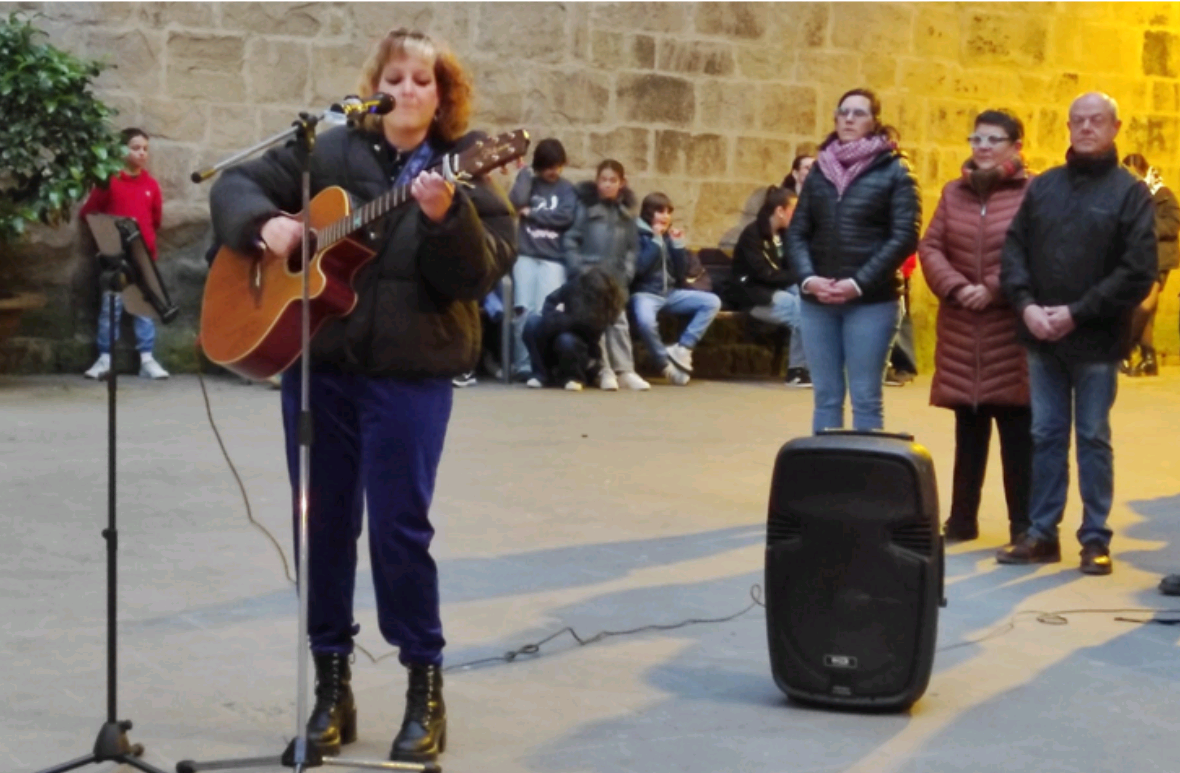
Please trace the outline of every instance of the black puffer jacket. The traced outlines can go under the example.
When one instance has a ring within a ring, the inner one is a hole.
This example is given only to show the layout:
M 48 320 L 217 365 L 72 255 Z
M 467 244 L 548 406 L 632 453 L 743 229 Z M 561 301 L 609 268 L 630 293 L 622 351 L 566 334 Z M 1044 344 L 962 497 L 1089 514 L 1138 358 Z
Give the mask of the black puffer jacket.
M 1001 289 L 1019 316 L 1019 332 L 1023 343 L 1073 362 L 1113 362 L 1125 357 L 1130 347 L 1130 316 L 1156 279 L 1158 262 L 1152 197 L 1144 183 L 1119 165 L 1116 151 L 1098 159 L 1081 158 L 1069 152 L 1066 165 L 1053 168 L 1033 179 L 1006 236 L 1001 265 Z M 1021 317 L 1025 308 L 1032 304 L 1047 306 L 1067 305 L 1077 328 L 1057 342 L 1038 341 L 1030 334 Z
M 887 301 L 901 296 L 903 281 L 898 269 L 917 246 L 921 220 L 921 208 L 917 181 L 903 156 L 892 150 L 881 153 L 849 186 L 841 197 L 816 163 L 804 184 L 795 213 L 787 230 L 787 252 L 791 267 L 801 284 L 812 276 L 841 279 L 853 278 L 863 293 L 851 302 L 869 303 Z M 816 302 L 809 294 L 803 294 L 805 300 Z
M 515 229 L 511 206 L 488 180 L 479 177 L 473 188 L 456 187 L 453 205 L 440 224 L 427 219 L 413 199 L 374 224 L 369 233 L 355 235 L 367 241 L 370 234 L 378 256 L 358 272 L 353 284 L 358 294 L 357 306 L 349 316 L 327 321 L 312 341 L 312 368 L 407 378 L 449 376 L 473 369 L 480 353 L 481 327 L 477 303 L 512 266 L 515 259 Z M 300 210 L 301 166 L 292 148 L 281 148 L 225 171 L 210 193 L 212 218 L 218 241 L 243 254 L 255 254 L 261 224 L 281 211 L 296 212 Z M 391 190 L 381 161 L 384 139 L 379 135 L 339 127 L 318 136 L 311 173 L 311 196 L 334 185 L 349 191 L 357 204 L 368 202 Z M 483 136 L 472 132 L 451 147 L 437 148 L 436 159 L 468 146 Z
M 729 294 L 731 301 L 737 309 L 744 310 L 757 306 L 771 305 L 775 292 L 787 289 L 798 283 L 788 264 L 784 266 L 778 243 L 765 237 L 756 219 L 744 228 L 733 253 L 732 278 Z

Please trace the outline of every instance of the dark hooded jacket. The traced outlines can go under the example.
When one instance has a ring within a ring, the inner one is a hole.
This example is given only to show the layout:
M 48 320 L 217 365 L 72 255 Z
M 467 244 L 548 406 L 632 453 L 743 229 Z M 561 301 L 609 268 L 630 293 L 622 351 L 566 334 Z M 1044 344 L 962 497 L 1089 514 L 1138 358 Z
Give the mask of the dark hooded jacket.
M 473 369 L 479 356 L 481 330 L 478 302 L 511 267 L 515 259 L 515 230 L 511 207 L 501 193 L 484 178 L 476 178 L 473 187 L 457 186 L 452 206 L 440 224 L 427 219 L 413 198 L 353 237 L 375 248 L 378 255 L 358 272 L 352 283 L 359 297 L 352 314 L 327 321 L 312 340 L 312 369 L 409 378 L 449 376 Z M 213 187 L 209 198 L 217 241 L 244 255 L 258 254 L 260 226 L 280 212 L 298 212 L 301 207 L 301 163 L 291 147 L 271 150 L 265 156 L 228 169 Z M 383 155 L 390 150 L 382 135 L 340 127 L 318 136 L 311 168 L 311 196 L 333 185 L 345 189 L 359 206 L 391 190 Z M 448 153 L 463 150 L 484 136 L 473 132 L 452 145 L 437 146 L 430 167 Z M 229 254 L 217 259 L 241 259 Z
M 626 296 L 625 291 L 616 282 L 608 282 L 609 291 L 604 293 L 589 292 L 583 282 L 591 277 L 583 274 L 570 280 L 548 295 L 543 304 L 540 323 L 537 328 L 537 348 L 542 352 L 549 351 L 557 337 L 564 333 L 571 333 L 581 338 L 587 345 L 590 359 L 601 359 L 600 341 L 603 335 L 623 310 Z
M 638 244 L 634 193 L 629 188 L 623 187 L 614 201 L 602 201 L 599 197 L 596 184 L 591 180 L 576 185 L 579 201 L 573 225 L 565 232 L 562 243 L 566 254 L 568 275 L 572 278 L 590 265 L 599 265 L 625 288 L 629 287 L 635 272 Z

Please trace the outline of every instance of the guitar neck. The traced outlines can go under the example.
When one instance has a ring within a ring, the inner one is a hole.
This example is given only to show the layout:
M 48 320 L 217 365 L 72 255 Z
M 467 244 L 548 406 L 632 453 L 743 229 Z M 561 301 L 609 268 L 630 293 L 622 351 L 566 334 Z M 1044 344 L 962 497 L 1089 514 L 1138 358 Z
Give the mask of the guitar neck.
M 351 211 L 348 215 L 333 222 L 322 228 L 317 230 L 317 249 L 325 249 L 337 243 L 405 204 L 409 201 L 411 185 L 405 184 L 396 187 L 379 197 Z M 437 170 L 442 165 L 436 165 L 430 170 Z

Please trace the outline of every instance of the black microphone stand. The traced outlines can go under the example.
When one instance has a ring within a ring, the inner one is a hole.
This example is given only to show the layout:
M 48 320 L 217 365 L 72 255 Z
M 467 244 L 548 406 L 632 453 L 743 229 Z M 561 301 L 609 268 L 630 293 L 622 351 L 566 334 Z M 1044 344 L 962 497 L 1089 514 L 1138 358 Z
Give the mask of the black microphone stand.
M 112 339 L 112 362 L 107 374 L 108 398 L 108 525 L 101 533 L 107 544 L 107 719 L 100 729 L 90 754 L 44 770 L 39 773 L 62 773 L 85 765 L 112 762 L 129 765 L 147 773 L 165 773 L 139 759 L 145 748 L 140 744 L 132 744 L 126 734 L 133 726 L 131 720 L 117 720 L 117 627 L 116 616 L 117 558 L 118 536 L 116 524 L 116 411 L 117 371 L 114 360 L 114 341 L 116 330 L 115 298 L 134 281 L 135 274 L 123 256 L 104 256 L 105 263 L 100 282 L 105 295 L 109 295 L 108 316 Z
M 299 509 L 298 535 L 299 555 L 297 577 L 299 603 L 297 653 L 296 735 L 281 755 L 202 762 L 187 760 L 176 763 L 176 773 L 196 773 L 200 771 L 283 766 L 292 768 L 297 773 L 309 768 L 330 766 L 424 773 L 442 773 L 438 763 L 416 763 L 392 761 L 373 761 L 324 756 L 316 745 L 308 741 L 306 726 L 308 718 L 308 613 L 310 452 L 313 439 L 313 425 L 309 402 L 310 382 L 310 323 L 309 266 L 311 259 L 312 229 L 310 203 L 310 171 L 317 123 L 332 112 L 318 117 L 302 112 L 292 127 L 203 171 L 193 173 L 190 179 L 198 183 L 257 150 L 274 145 L 293 137 L 302 163 L 302 226 L 303 232 L 301 256 L 302 291 L 301 370 L 301 401 L 298 425 L 299 465 L 298 505 Z M 356 105 L 355 112 L 387 112 L 394 107 L 390 98 L 381 101 L 381 108 L 367 102 Z

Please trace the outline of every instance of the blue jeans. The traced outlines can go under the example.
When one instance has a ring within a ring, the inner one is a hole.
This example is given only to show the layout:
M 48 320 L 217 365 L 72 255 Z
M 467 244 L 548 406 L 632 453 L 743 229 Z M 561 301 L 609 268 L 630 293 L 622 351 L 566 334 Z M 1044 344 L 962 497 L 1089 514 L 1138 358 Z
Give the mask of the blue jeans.
M 851 303 L 829 305 L 805 300 L 800 309 L 804 344 L 814 388 L 813 433 L 830 428 L 843 428 L 846 386 L 852 405 L 853 429 L 860 431 L 883 429 L 882 383 L 891 346 L 899 323 L 902 308 L 898 300 L 867 304 Z
M 786 327 L 791 331 L 789 342 L 788 369 L 808 367 L 801 331 L 800 310 L 801 301 L 798 286 L 793 286 L 787 289 L 775 291 L 772 297 L 771 305 L 752 307 L 749 312 L 752 317 L 761 321 Z
M 115 309 L 115 323 L 114 338 L 118 339 L 120 322 L 123 311 L 123 304 L 121 295 L 103 292 L 102 303 L 97 328 L 97 347 L 100 354 L 109 354 L 111 350 L 111 328 L 109 316 L 111 300 L 114 297 Z M 155 328 L 153 320 L 149 317 L 132 315 L 137 343 L 137 352 L 150 354 L 153 350 L 155 337 Z
M 1077 533 L 1079 543 L 1098 542 L 1108 548 L 1113 534 L 1106 526 L 1113 500 L 1113 456 L 1109 417 L 1117 392 L 1118 363 L 1112 362 L 1066 362 L 1053 355 L 1030 350 L 1028 355 L 1032 416 L 1033 456 L 1030 495 L 1030 534 L 1042 539 L 1056 541 L 1066 505 L 1069 480 L 1068 458 L 1070 441 L 1071 415 L 1077 439 L 1076 457 L 1080 492 L 1083 504 L 1082 524 Z
M 310 406 L 315 435 L 310 450 L 309 533 L 309 635 L 311 652 L 349 654 L 359 628 L 352 613 L 357 561 L 357 545 L 367 508 L 370 559 L 379 628 L 387 643 L 397 647 L 402 664 L 442 664 L 443 644 L 437 567 L 429 549 L 435 531 L 428 516 L 452 406 L 453 387 L 449 378 L 431 378 L 415 380 L 313 372 L 310 377 Z M 300 367 L 289 367 L 282 377 L 282 411 L 290 483 L 292 487 L 298 551 Z
M 666 348 L 660 338 L 657 317 L 658 312 L 662 309 L 676 316 L 692 316 L 689 322 L 679 339 L 679 344 L 686 348 L 693 349 L 703 336 L 721 308 L 721 300 L 716 294 L 692 290 L 674 289 L 665 297 L 650 293 L 635 293 L 630 298 L 631 309 L 641 336 L 657 368 L 663 369 L 668 363 Z
M 530 357 L 523 338 L 525 324 L 530 314 L 540 313 L 547 296 L 562 286 L 566 280 L 566 268 L 558 262 L 520 255 L 514 265 L 512 274 L 515 313 L 512 318 L 513 340 L 513 352 L 512 373 L 530 373 Z

